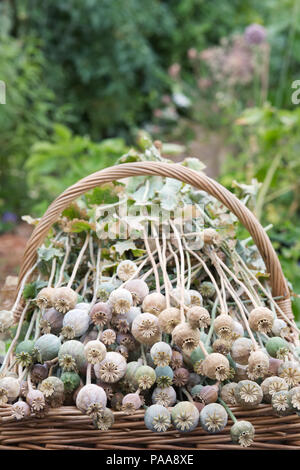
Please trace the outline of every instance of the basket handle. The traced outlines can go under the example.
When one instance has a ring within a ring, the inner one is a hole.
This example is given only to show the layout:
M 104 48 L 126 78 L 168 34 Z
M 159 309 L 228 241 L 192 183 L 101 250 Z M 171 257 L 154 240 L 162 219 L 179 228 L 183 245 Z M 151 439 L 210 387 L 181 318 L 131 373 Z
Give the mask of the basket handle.
M 273 297 L 283 297 L 279 302 L 280 306 L 289 317 L 293 319 L 289 290 L 278 258 L 268 236 L 253 213 L 235 196 L 231 192 L 215 181 L 204 174 L 178 164 L 173 164 L 161 162 L 138 162 L 134 163 L 126 163 L 116 166 L 109 167 L 85 177 L 67 189 L 52 202 L 34 230 L 26 246 L 19 275 L 19 287 L 27 271 L 35 264 L 37 249 L 42 243 L 49 230 L 65 208 L 69 206 L 71 202 L 84 193 L 102 184 L 116 180 L 141 175 L 154 175 L 178 179 L 208 193 L 216 198 L 235 214 L 251 235 L 260 252 L 269 273 Z

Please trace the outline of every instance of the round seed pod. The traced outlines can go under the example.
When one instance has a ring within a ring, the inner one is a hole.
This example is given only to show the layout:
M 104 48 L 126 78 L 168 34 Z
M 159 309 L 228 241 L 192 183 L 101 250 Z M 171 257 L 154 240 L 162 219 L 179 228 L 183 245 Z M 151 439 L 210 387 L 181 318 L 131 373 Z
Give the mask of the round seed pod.
M 202 402 L 206 405 L 211 403 L 215 403 L 217 401 L 219 388 L 217 385 L 204 385 L 198 392 L 195 396 L 196 398 L 197 396 L 197 401 Z M 193 392 L 194 388 L 194 392 L 195 392 L 195 387 L 192 389 Z M 196 386 L 196 387 L 200 387 L 198 386 Z
M 124 288 L 128 290 L 131 293 L 134 305 L 140 305 L 148 294 L 149 294 L 149 290 L 148 286 L 144 280 L 140 279 L 135 279 L 127 282 L 124 286 Z
M 95 341 L 90 341 L 86 344 L 84 348 L 84 352 L 87 362 L 94 364 L 100 363 L 105 357 L 107 352 L 105 346 L 102 342 L 98 340 L 93 340 Z
M 156 343 L 151 347 L 150 354 L 152 359 L 155 365 L 161 366 L 165 366 L 169 365 L 170 362 L 172 357 L 172 350 L 169 344 L 161 341 Z
M 220 243 L 221 239 L 220 235 L 219 234 L 215 229 L 211 228 L 207 228 L 203 230 L 203 240 L 205 244 L 212 245 L 217 245 Z
M 132 384 L 135 390 L 138 388 L 138 383 L 136 379 L 135 378 L 135 374 L 137 370 L 141 365 L 140 362 L 136 361 L 132 361 L 127 364 L 126 371 L 124 376 L 124 380 L 125 380 L 131 384 Z
M 289 345 L 285 339 L 276 336 L 269 339 L 266 344 L 266 349 L 268 353 L 271 357 L 279 359 L 283 359 L 288 355 L 289 351 Z
M 110 324 L 120 333 L 128 333 L 126 332 L 130 331 L 130 324 L 127 319 L 126 314 L 124 315 L 120 315 L 114 316 L 114 319 L 112 323 Z
M 77 396 L 76 401 L 76 407 L 83 413 L 95 418 L 98 416 L 102 416 L 107 403 L 107 398 L 103 388 L 97 385 L 93 384 L 89 384 L 82 387 Z
M 207 281 L 203 281 L 205 282 L 202 282 L 199 289 L 202 296 L 209 299 L 213 298 L 216 292 L 215 286 L 214 286 L 212 282 Z
M 89 315 L 87 311 L 74 309 L 67 312 L 64 317 L 63 322 L 63 327 L 62 332 L 63 336 L 69 339 L 73 339 L 73 338 L 82 336 L 83 334 L 87 332 L 89 325 L 90 319 Z
M 138 385 L 142 390 L 150 389 L 155 382 L 156 380 L 156 374 L 153 368 L 150 367 L 145 365 L 146 366 L 141 366 L 136 370 L 134 378 Z
M 231 350 L 231 355 L 233 360 L 238 363 L 242 365 L 244 365 L 248 364 L 248 360 L 253 347 L 252 341 L 248 338 L 242 337 L 243 338 L 238 338 L 232 343 Z
M 232 383 L 225 384 L 221 389 L 220 395 L 222 400 L 227 404 L 232 406 L 236 406 L 237 405 L 237 401 L 235 397 L 235 390 L 237 386 L 237 383 L 231 382 Z
M 229 339 L 221 338 L 219 338 L 215 340 L 213 344 L 213 350 L 215 353 L 219 353 L 225 356 L 226 356 L 230 353 L 231 347 L 231 343 Z
M 253 442 L 254 438 L 255 430 L 253 426 L 250 422 L 241 420 L 233 424 L 230 430 L 231 438 L 233 443 L 241 445 L 243 447 L 250 447 Z
M 181 319 L 181 317 L 180 310 L 174 307 L 170 307 L 170 308 L 165 309 L 160 312 L 158 318 L 158 323 L 160 328 L 164 333 L 171 334 L 176 326 L 180 323 Z
M 40 364 L 36 363 L 38 364 L 34 364 L 31 370 L 31 380 L 33 383 L 37 383 L 47 378 L 49 369 L 47 365 L 48 364 Z
M 292 387 L 297 386 L 300 382 L 300 368 L 299 363 L 292 361 L 286 361 L 281 364 L 278 369 L 278 373 L 279 377 L 282 377 L 290 387 Z
M 16 348 L 16 359 L 17 363 L 22 365 L 23 367 L 27 367 L 32 364 L 33 359 L 35 342 L 31 340 L 24 340 L 19 343 Z
M 203 299 L 201 294 L 198 291 L 194 290 L 189 290 L 188 292 L 190 296 L 191 304 L 192 305 L 196 306 L 200 306 L 201 307 L 203 303 Z
M 40 327 L 42 332 L 46 334 L 49 333 L 53 333 L 51 334 L 57 335 L 60 333 L 63 326 L 63 321 L 64 315 L 60 312 L 58 311 L 54 308 L 48 308 L 43 314 L 40 323 Z
M 296 386 L 298 387 L 293 387 L 293 388 L 289 390 L 289 401 L 291 406 L 297 413 L 297 415 L 300 411 L 300 386 Z
M 122 261 L 121 261 L 117 268 L 117 275 L 122 281 L 126 281 L 132 277 L 136 273 L 138 268 L 134 262 L 130 260 L 124 260 Z
M 116 334 L 114 330 L 110 329 L 107 329 L 103 331 L 101 335 L 101 341 L 107 346 L 114 344 L 116 340 Z
M 181 367 L 183 364 L 183 357 L 181 353 L 177 351 L 173 350 L 172 351 L 172 355 L 170 364 L 173 369 L 177 369 Z
M 114 415 L 112 411 L 108 408 L 106 407 L 104 410 L 103 415 L 99 416 L 99 415 L 95 418 L 94 419 L 94 423 L 95 427 L 100 430 L 105 431 L 109 430 L 113 425 L 115 420 L 114 419 Z
M 279 359 L 277 359 L 270 357 L 269 360 L 269 365 L 268 376 L 273 376 L 278 375 L 278 370 L 283 361 Z
M 249 322 L 250 328 L 254 331 L 260 332 L 262 333 L 266 333 L 271 332 L 274 321 L 274 317 L 273 312 L 269 309 L 265 307 L 257 307 L 252 310 L 249 315 Z
M 28 405 L 29 405 L 32 412 L 36 413 L 41 411 L 45 408 L 46 404 L 45 402 L 45 398 L 42 392 L 39 390 L 32 389 L 27 393 L 26 397 L 26 401 Z
M 188 401 L 182 401 L 173 407 L 171 412 L 171 416 L 173 424 L 176 429 L 181 432 L 190 432 L 194 430 L 197 426 L 199 422 L 199 412 L 196 406 L 192 403 Z
M 181 387 L 185 386 L 188 382 L 190 374 L 188 370 L 186 368 L 182 368 L 182 367 L 174 370 L 173 384 L 177 386 L 177 387 Z
M 194 329 L 187 323 L 181 323 L 175 327 L 172 333 L 172 340 L 185 354 L 190 355 L 194 349 L 198 346 L 200 339 L 200 333 L 198 329 Z
M 131 329 L 132 334 L 137 341 L 143 344 L 150 346 L 157 342 L 161 340 L 161 332 L 158 323 L 158 318 L 154 315 L 150 313 L 143 313 L 135 318 L 132 324 L 132 331 Z
M 274 321 L 272 328 L 272 333 L 276 336 L 284 337 L 288 336 L 289 332 L 289 328 L 287 324 L 284 320 L 276 318 Z
M 187 312 L 187 319 L 192 328 L 205 328 L 210 325 L 210 320 L 211 322 L 210 315 L 208 311 L 208 310 L 200 306 L 194 306 L 190 307 Z
M 93 307 L 89 313 L 92 322 L 96 325 L 100 327 L 103 327 L 108 324 L 112 317 L 111 307 L 108 303 L 102 302 L 97 302 Z
M 144 420 L 146 428 L 154 432 L 159 432 L 159 433 L 167 431 L 171 425 L 171 415 L 167 408 L 159 404 L 155 404 L 148 407 L 146 411 L 144 416 Z
M 244 335 L 244 329 L 241 323 L 235 320 L 233 320 L 233 332 L 236 338 L 245 336 Z
M 214 324 L 214 330 L 215 332 L 219 337 L 227 339 L 228 337 L 229 339 L 232 334 L 233 330 L 233 320 L 229 315 L 225 314 L 221 314 L 215 319 Z
M 101 302 L 105 302 L 108 301 L 109 296 L 111 292 L 121 285 L 121 281 L 118 280 L 118 283 L 114 282 L 108 282 L 110 281 L 102 282 L 100 285 L 97 292 L 97 300 L 98 298 Z
M 136 317 L 142 313 L 140 307 L 132 306 L 129 310 L 125 315 L 126 319 L 128 322 L 131 327 L 133 321 Z
M 151 313 L 152 314 L 158 316 L 162 311 L 166 309 L 166 301 L 165 296 L 160 293 L 154 292 L 153 292 L 145 296 L 145 297 L 142 304 L 142 308 L 143 312 Z
M 141 399 L 138 393 L 131 393 L 126 395 L 125 395 L 122 401 L 122 410 L 124 413 L 129 415 L 135 413 L 142 405 Z
M 282 390 L 278 392 L 277 392 L 272 395 L 271 403 L 273 411 L 274 411 L 277 416 L 286 416 L 290 414 L 292 414 L 293 410 L 289 397 L 289 392 L 286 390 Z
M 135 340 L 132 334 L 128 333 L 126 334 L 118 334 L 116 339 L 117 343 L 121 346 L 125 346 L 129 352 L 137 350 L 138 346 L 138 344 Z
M 214 434 L 222 431 L 225 427 L 227 425 L 228 417 L 227 413 L 223 406 L 217 403 L 210 403 L 203 408 L 200 413 L 200 423 L 203 429 L 207 432 Z
M 267 355 L 263 351 L 259 350 L 255 351 L 252 351 L 249 357 L 248 364 L 248 369 L 247 373 L 249 378 L 253 380 L 257 380 L 256 379 L 265 377 L 267 375 L 269 367 L 269 359 Z
M 19 396 L 20 392 L 20 384 L 18 379 L 10 376 L 6 377 L 4 377 L 0 379 L 0 405 L 4 405 L 8 402 L 12 402 L 13 401 Z
M 107 383 L 114 383 L 120 380 L 125 375 L 127 364 L 125 358 L 120 354 L 116 352 L 108 352 L 105 357 L 103 361 L 94 365 L 94 370 L 97 378 Z
M 77 302 L 78 296 L 78 295 L 73 289 L 66 287 L 62 287 L 58 288 L 54 288 L 54 295 L 52 305 L 56 310 L 64 314 L 70 310 L 74 309 Z
M 156 379 L 157 385 L 162 388 L 171 386 L 173 380 L 174 374 L 172 369 L 168 366 L 164 366 L 164 367 L 159 366 L 155 368 Z
M 288 390 L 288 386 L 284 379 L 276 376 L 271 376 L 273 377 L 268 377 L 261 383 L 261 387 L 263 392 L 263 396 L 264 402 L 269 403 L 271 403 L 272 396 L 276 393 L 283 390 Z
M 55 289 L 51 287 L 46 287 L 42 289 L 41 289 L 38 294 L 36 300 L 37 305 L 41 310 L 43 309 L 52 307 L 52 306 L 54 302 Z
M 178 308 L 180 306 L 181 302 L 181 288 L 175 288 L 171 290 L 170 295 L 171 306 Z M 185 290 L 184 291 L 184 300 L 183 298 L 184 305 L 188 306 L 191 305 L 191 297 L 189 291 Z
M 88 312 L 90 311 L 90 305 L 91 307 L 90 303 L 82 302 L 76 304 L 75 309 L 77 309 L 84 310 Z
M 133 301 L 131 293 L 127 290 L 123 288 L 118 288 L 110 293 L 109 300 L 110 305 L 111 303 L 113 313 L 116 314 L 123 314 L 123 315 L 127 313 L 133 304 Z
M 0 313 L 0 333 L 4 333 L 8 331 L 9 329 L 13 324 L 14 323 L 13 312 L 6 310 L 1 310 Z
M 79 387 L 80 383 L 80 376 L 75 372 L 63 372 L 60 378 L 63 383 L 65 392 L 70 393 L 74 391 Z
M 68 372 L 71 371 L 77 371 L 77 370 L 81 371 L 86 365 L 86 361 L 84 351 L 84 345 L 80 341 L 74 340 L 69 340 L 62 344 L 58 353 L 59 363 L 63 370 Z
M 18 401 L 12 405 L 11 412 L 12 418 L 13 416 L 16 420 L 20 420 L 26 418 L 30 416 L 30 409 L 29 405 L 25 402 L 21 400 Z
M 51 376 L 46 379 L 42 381 L 38 388 L 44 394 L 47 404 L 53 408 L 57 407 L 62 406 L 64 399 L 64 385 L 62 381 L 57 377 Z
M 125 359 L 126 361 L 128 358 L 129 352 L 127 348 L 125 346 L 121 345 L 120 345 L 116 348 L 115 352 L 117 352 L 121 354 Z
M 56 336 L 50 333 L 51 334 L 46 334 L 37 339 L 35 343 L 35 347 L 38 351 L 40 355 L 43 362 L 51 360 L 58 356 L 58 352 L 59 352 L 61 346 L 61 342 L 59 338 Z
M 155 388 L 152 394 L 152 403 L 161 405 L 166 407 L 170 407 L 174 405 L 176 402 L 176 393 L 175 389 L 171 386 L 167 387 L 163 387 L 165 388 L 157 387 Z
M 251 409 L 257 407 L 257 405 L 261 403 L 263 397 L 263 393 L 261 388 L 256 382 L 248 380 L 241 380 L 237 385 L 235 389 L 235 395 L 238 405 L 246 409 Z
M 202 363 L 202 370 L 204 375 L 211 379 L 218 380 L 222 381 L 227 379 L 229 375 L 230 369 L 229 363 L 228 359 L 224 356 L 220 354 L 216 353 L 212 353 L 204 359 Z

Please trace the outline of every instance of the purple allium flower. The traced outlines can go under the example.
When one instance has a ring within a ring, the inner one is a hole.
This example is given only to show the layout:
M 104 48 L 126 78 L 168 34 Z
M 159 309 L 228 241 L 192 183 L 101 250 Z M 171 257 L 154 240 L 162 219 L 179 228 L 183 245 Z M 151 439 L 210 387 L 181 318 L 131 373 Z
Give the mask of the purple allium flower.
M 266 37 L 266 30 L 263 26 L 254 23 L 248 26 L 245 31 L 245 37 L 246 41 L 250 44 L 260 44 L 265 41 Z
M 15 223 L 17 222 L 17 218 L 16 214 L 15 214 L 11 212 L 4 212 L 2 216 L 2 221 L 5 223 Z

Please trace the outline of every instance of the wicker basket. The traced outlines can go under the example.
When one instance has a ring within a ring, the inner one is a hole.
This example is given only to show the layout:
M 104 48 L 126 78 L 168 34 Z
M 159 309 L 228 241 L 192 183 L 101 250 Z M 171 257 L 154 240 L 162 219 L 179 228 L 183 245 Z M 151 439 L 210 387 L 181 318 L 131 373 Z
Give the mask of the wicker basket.
M 139 449 L 174 450 L 187 449 L 240 449 L 240 447 L 232 444 L 229 431 L 231 423 L 219 434 L 209 435 L 199 427 L 191 433 L 184 435 L 175 430 L 169 431 L 162 435 L 153 433 L 145 428 L 142 411 L 138 411 L 135 415 L 129 417 L 120 412 L 115 412 L 116 420 L 112 428 L 106 432 L 95 430 L 89 417 L 83 415 L 74 407 L 67 406 L 50 410 L 46 417 L 39 419 L 34 417 L 17 423 L 10 415 L 10 405 L 0 407 L 0 449 L 71 449 L 75 450 L 92 449 L 130 450 Z M 110 167 L 84 178 L 63 192 L 50 206 L 33 232 L 25 250 L 19 277 L 19 288 L 26 275 L 35 264 L 37 249 L 42 243 L 49 230 L 60 214 L 71 202 L 84 193 L 104 183 L 139 175 L 155 175 L 178 179 L 208 193 L 216 198 L 235 214 L 243 225 L 247 228 L 258 248 L 269 272 L 273 297 L 280 297 L 278 304 L 284 317 L 294 324 L 289 290 L 277 256 L 267 235 L 254 215 L 229 191 L 205 175 L 180 165 L 160 162 L 139 162 Z M 270 405 L 261 405 L 254 410 L 243 410 L 239 408 L 231 408 L 239 419 L 250 420 L 256 429 L 255 441 L 251 449 L 300 449 L 300 419 L 296 414 L 283 417 L 273 416 Z

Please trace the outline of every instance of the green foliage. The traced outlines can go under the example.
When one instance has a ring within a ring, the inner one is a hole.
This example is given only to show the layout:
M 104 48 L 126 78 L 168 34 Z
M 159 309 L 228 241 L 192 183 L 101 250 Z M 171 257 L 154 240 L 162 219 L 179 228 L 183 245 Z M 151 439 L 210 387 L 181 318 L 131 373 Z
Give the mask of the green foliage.
M 114 163 L 119 156 L 127 150 L 123 139 L 106 139 L 99 143 L 94 142 L 87 136 L 83 136 L 73 135 L 71 131 L 66 127 L 62 125 L 54 125 L 54 132 L 50 141 L 38 141 L 33 145 L 30 156 L 26 163 L 27 177 L 28 184 L 32 189 L 32 198 L 34 205 L 34 211 L 39 214 L 44 211 L 49 203 L 53 199 L 69 186 L 88 175 Z M 77 230 L 81 229 L 78 225 Z M 93 194 L 96 199 L 96 193 Z

